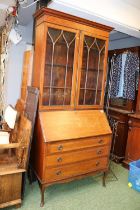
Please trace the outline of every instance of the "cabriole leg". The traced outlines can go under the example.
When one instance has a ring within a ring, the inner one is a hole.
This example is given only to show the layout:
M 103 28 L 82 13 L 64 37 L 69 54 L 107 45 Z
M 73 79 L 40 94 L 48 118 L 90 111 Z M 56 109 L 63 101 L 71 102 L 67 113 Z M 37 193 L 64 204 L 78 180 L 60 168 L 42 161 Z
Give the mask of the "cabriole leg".
M 39 183 L 41 194 L 41 200 L 40 207 L 43 207 L 44 205 L 44 198 L 45 186 Z

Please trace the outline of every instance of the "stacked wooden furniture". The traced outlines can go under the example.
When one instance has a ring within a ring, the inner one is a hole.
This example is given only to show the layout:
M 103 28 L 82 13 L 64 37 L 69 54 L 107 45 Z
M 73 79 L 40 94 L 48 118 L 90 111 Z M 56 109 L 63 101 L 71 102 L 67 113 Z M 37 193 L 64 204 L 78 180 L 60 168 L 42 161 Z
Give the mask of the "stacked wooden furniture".
M 111 98 L 110 100 L 108 112 L 109 117 L 111 120 L 113 124 L 113 120 L 115 124 L 113 135 L 112 146 L 111 150 L 112 158 L 115 162 L 119 163 L 123 161 L 125 158 L 126 149 L 128 134 L 128 130 L 129 126 L 128 124 L 129 118 L 129 114 L 133 114 L 136 109 L 136 104 L 137 100 L 127 100 L 122 98 L 118 98 L 114 99 Z M 132 52 L 136 54 L 140 57 L 140 47 L 134 47 L 130 48 L 125 48 L 113 50 L 109 51 L 109 60 L 111 61 L 112 56 L 121 54 L 127 51 L 128 51 Z
M 24 116 L 22 114 L 19 120 L 16 124 L 14 129 L 10 136 L 10 143 L 8 144 L 0 144 L 0 208 L 2 208 L 14 205 L 19 206 L 21 203 L 21 199 L 22 179 L 22 173 L 26 171 L 26 166 L 28 154 L 28 148 L 30 140 L 31 130 L 31 122 Z M 4 132 L 6 131 L 2 131 L 0 132 Z
M 111 139 L 111 131 L 105 115 L 103 111 L 104 91 L 106 75 L 106 70 L 109 32 L 112 28 L 46 8 L 44 8 L 36 12 L 35 17 L 36 24 L 35 27 L 35 50 L 34 59 L 33 86 L 38 87 L 40 91 L 39 104 L 39 108 L 36 125 L 35 134 L 35 138 L 33 144 L 32 167 L 39 181 L 42 194 L 41 206 L 44 206 L 44 191 L 47 186 L 56 183 L 65 182 L 99 172 L 106 172 L 108 168 Z
M 33 67 L 32 69 L 33 59 L 33 52 L 32 50 L 28 50 L 24 52 L 23 65 L 22 81 L 21 88 L 21 99 L 24 101 L 26 101 L 27 93 L 27 87 L 30 86 L 31 86 L 32 71 Z
M 137 97 L 136 112 L 134 114 L 130 114 L 129 116 L 128 127 L 129 125 L 128 136 L 127 143 L 126 147 L 125 158 L 123 162 L 123 165 L 128 168 L 129 167 L 129 163 L 136 160 L 140 159 L 140 145 L 139 141 L 140 137 L 140 83 L 139 81 L 139 85 Z

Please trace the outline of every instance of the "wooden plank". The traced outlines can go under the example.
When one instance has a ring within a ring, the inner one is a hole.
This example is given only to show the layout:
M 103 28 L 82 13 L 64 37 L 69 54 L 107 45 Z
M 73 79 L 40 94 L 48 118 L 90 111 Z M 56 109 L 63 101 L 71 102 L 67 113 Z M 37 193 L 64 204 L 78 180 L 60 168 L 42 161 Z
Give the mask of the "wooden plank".
M 0 203 L 0 208 L 6 208 L 7 207 L 16 205 L 21 204 L 21 199 L 17 199 L 17 200 L 12 201 L 1 204 Z
M 6 171 L 5 169 L 5 171 L 1 171 L 0 174 L 0 176 L 8 175 L 12 174 L 16 174 L 21 173 L 27 171 L 24 169 L 20 169 L 14 168 Z
M 39 10 L 38 10 L 35 14 L 34 16 L 36 20 L 41 19 L 41 15 L 42 17 L 45 13 L 45 15 L 50 15 L 51 17 L 51 15 L 55 17 L 59 17 L 60 19 L 63 18 L 68 21 L 73 21 L 75 23 L 81 24 L 85 24 L 85 25 L 101 29 L 106 31 L 109 32 L 112 30 L 113 30 L 113 28 L 102 24 L 97 23 L 92 21 L 86 20 L 82 18 L 78 17 L 68 14 L 62 12 L 47 8 L 43 8 Z
M 6 175 L 10 174 L 8 175 L 12 174 L 15 174 L 25 172 L 25 169 L 17 168 L 17 163 L 15 162 L 11 163 L 8 164 L 6 162 L 5 164 L 1 163 L 0 166 L 0 176 Z
M 18 199 L 21 199 L 21 187 L 22 177 L 22 173 L 17 173 L 19 174 L 8 174 L 7 176 L 7 174 L 3 176 L 0 176 L 0 204 L 3 204 L 9 202 L 14 201 Z
M 32 70 L 33 56 L 33 52 L 30 50 L 24 52 L 23 68 L 22 82 L 21 89 L 21 98 L 24 102 L 26 100 L 27 92 L 27 86 L 31 85 L 32 74 Z
M 18 148 L 20 144 L 18 143 L 10 143 L 8 144 L 0 144 L 0 149 L 7 149 Z
M 79 111 L 58 111 L 50 112 L 52 111 L 40 112 L 39 114 L 40 120 L 45 142 L 48 142 L 61 140 L 74 139 L 93 136 L 103 135 L 107 134 L 111 134 L 111 130 L 108 123 L 105 113 L 101 110 L 81 110 Z

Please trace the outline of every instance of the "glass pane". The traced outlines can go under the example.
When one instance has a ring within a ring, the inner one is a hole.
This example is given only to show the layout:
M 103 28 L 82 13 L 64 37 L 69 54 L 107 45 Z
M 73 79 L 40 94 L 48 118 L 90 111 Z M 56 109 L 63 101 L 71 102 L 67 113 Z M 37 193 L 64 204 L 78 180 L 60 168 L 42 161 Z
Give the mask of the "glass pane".
M 104 66 L 105 46 L 105 41 L 100 39 L 95 38 L 93 37 L 85 36 L 84 39 L 84 44 L 82 61 L 81 74 L 80 89 L 79 100 L 79 104 L 82 105 L 95 105 L 100 104 L 102 87 L 103 74 Z
M 98 104 L 100 104 L 101 96 L 101 91 L 99 90 L 97 91 L 96 104 L 100 105 Z
M 64 100 L 65 104 L 65 105 L 69 105 L 70 104 L 71 96 L 71 89 L 65 89 L 65 94 L 64 92 L 65 98 L 65 102 Z
M 59 105 L 63 104 L 64 94 L 64 89 L 56 89 L 52 88 L 51 91 L 51 101 L 50 105 Z
M 86 91 L 82 89 L 80 89 L 80 93 L 79 100 L 80 98 L 79 103 L 81 105 L 85 104 L 92 105 L 93 105 L 95 98 L 95 91 L 93 90 L 86 90 Z
M 74 60 L 75 42 L 75 33 L 65 31 L 57 29 L 48 28 L 47 40 L 46 61 L 44 77 L 44 90 L 43 101 L 43 105 L 70 105 L 71 101 L 71 91 L 72 87 L 73 69 Z
M 49 95 L 50 97 L 50 92 L 49 88 L 44 88 L 43 93 L 43 105 L 49 105 L 49 97 L 50 99 Z

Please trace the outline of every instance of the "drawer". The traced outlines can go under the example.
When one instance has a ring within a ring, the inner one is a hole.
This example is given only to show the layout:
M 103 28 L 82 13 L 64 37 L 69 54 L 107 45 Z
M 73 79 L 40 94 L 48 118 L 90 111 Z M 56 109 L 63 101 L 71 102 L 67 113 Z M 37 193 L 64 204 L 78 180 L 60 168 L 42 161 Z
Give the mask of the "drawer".
M 95 158 L 97 158 L 103 156 L 107 156 L 109 155 L 109 151 L 110 147 L 108 146 L 104 146 L 100 147 L 95 147 L 88 149 L 86 149 L 79 151 L 80 150 L 72 152 L 62 153 L 46 156 L 46 166 L 49 167 L 54 166 L 58 166 L 70 163 L 72 163 L 80 161 L 89 160 Z
M 68 178 L 72 178 L 72 177 L 85 174 L 96 171 L 105 170 L 108 168 L 108 157 L 103 157 L 105 158 L 101 158 L 90 160 L 77 163 L 71 164 L 64 166 L 52 168 L 47 168 L 46 166 L 45 173 L 45 182 L 48 183 L 61 180 Z
M 73 140 L 61 141 L 53 143 L 49 143 L 45 146 L 47 146 L 47 154 L 61 153 L 62 152 L 71 151 L 80 149 L 89 148 L 96 146 L 110 145 L 111 137 L 111 135 L 108 135 L 104 136 L 92 137 L 88 138 L 78 139 Z

